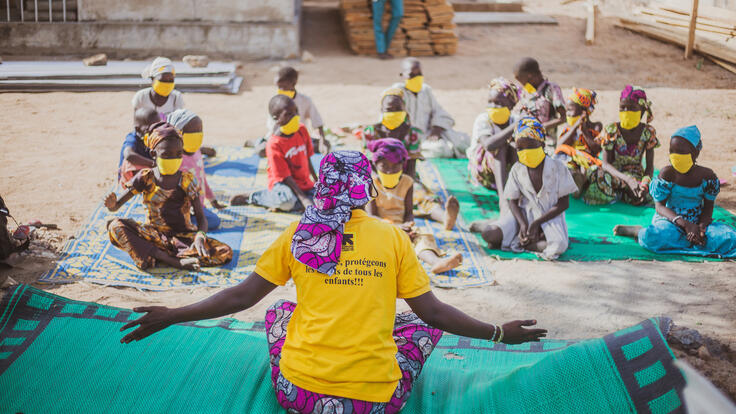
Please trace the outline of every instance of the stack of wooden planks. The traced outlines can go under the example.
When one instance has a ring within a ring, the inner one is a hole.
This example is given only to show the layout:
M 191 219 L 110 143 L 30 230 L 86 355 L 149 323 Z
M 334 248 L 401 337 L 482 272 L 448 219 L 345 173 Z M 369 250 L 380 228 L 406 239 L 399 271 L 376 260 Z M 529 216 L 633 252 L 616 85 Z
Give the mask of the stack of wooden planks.
M 700 6 L 695 22 L 695 33 L 694 50 L 707 57 L 726 69 L 736 73 L 736 17 L 736 12 L 721 8 Z M 688 43 L 688 30 L 692 12 L 685 7 L 677 7 L 670 4 L 654 3 L 648 6 L 635 9 L 633 16 L 629 18 L 621 18 L 617 25 L 624 28 L 659 40 L 684 46 Z
M 396 57 L 413 56 L 450 55 L 456 53 L 458 40 L 455 24 L 453 22 L 454 12 L 452 6 L 445 0 L 404 0 L 404 16 L 394 37 L 388 49 L 388 53 Z M 343 24 L 351 50 L 357 54 L 366 55 L 376 55 L 371 0 L 340 0 L 340 7 Z M 388 1 L 382 20 L 384 31 L 387 27 L 392 12 Z

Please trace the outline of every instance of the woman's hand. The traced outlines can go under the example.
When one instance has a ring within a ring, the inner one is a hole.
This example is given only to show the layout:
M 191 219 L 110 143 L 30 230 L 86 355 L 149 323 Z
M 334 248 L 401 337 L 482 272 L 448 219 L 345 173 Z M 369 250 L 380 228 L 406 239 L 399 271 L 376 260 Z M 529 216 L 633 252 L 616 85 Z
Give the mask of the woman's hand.
M 537 342 L 542 338 L 546 337 L 547 330 L 543 329 L 528 329 L 523 327 L 528 326 L 534 326 L 538 322 L 535 320 L 516 320 L 503 324 L 502 328 L 504 335 L 501 341 L 506 344 L 518 344 L 526 342 Z
M 104 204 L 108 210 L 112 211 L 116 211 L 117 209 L 117 201 L 118 203 L 117 195 L 113 192 L 109 193 L 104 200 Z
M 131 342 L 140 340 L 154 333 L 164 329 L 176 322 L 174 310 L 161 306 L 153 306 L 151 307 L 143 307 L 133 308 L 134 312 L 147 312 L 143 316 L 123 326 L 120 330 L 121 332 L 134 327 L 139 326 L 135 330 L 127 334 L 121 339 L 121 343 L 127 344 Z
M 206 236 L 202 233 L 198 233 L 194 240 L 192 246 L 197 252 L 199 256 L 205 258 L 210 256 L 206 242 Z

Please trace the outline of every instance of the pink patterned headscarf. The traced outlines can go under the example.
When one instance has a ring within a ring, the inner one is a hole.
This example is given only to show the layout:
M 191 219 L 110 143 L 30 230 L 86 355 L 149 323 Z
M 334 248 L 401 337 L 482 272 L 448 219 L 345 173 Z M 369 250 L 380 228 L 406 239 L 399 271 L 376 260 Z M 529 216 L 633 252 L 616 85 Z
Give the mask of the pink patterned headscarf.
M 640 105 L 647 114 L 647 123 L 651 123 L 653 119 L 652 107 L 652 102 L 648 100 L 647 95 L 643 88 L 638 86 L 630 85 L 626 85 L 622 91 L 620 96 L 620 100 L 628 99 L 633 101 Z
M 363 153 L 356 151 L 336 151 L 325 156 L 321 162 L 319 182 L 315 185 L 315 204 L 306 209 L 292 239 L 291 250 L 296 260 L 323 274 L 333 275 L 340 257 L 345 224 L 351 217 L 351 208 L 363 206 L 370 201 L 371 171 L 370 163 Z

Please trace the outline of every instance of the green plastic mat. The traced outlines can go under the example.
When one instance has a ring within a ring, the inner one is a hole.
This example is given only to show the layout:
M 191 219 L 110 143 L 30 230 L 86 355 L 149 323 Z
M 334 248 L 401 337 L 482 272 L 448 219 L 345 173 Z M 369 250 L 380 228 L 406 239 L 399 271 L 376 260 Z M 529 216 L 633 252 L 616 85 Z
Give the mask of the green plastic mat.
M 634 239 L 612 235 L 615 225 L 649 225 L 654 214 L 654 207 L 637 207 L 620 203 L 604 206 L 588 206 L 579 200 L 571 198 L 569 209 L 565 212 L 571 246 L 558 260 L 591 261 L 614 260 L 647 260 L 670 261 L 677 260 L 697 262 L 708 260 L 719 260 L 693 256 L 656 254 L 644 249 Z M 430 182 L 430 187 L 444 197 L 453 194 L 460 201 L 462 221 L 466 227 L 472 222 L 477 220 L 498 218 L 498 194 L 481 186 L 474 186 L 470 181 L 466 160 L 444 159 L 433 159 L 422 164 L 420 171 L 423 180 Z M 485 248 L 489 254 L 504 259 L 518 258 L 536 260 L 537 256 L 531 253 L 520 254 Z M 713 214 L 714 220 L 725 222 L 736 227 L 736 216 L 722 208 L 716 207 Z M 479 243 L 486 246 L 480 235 L 476 235 Z
M 271 413 L 284 412 L 277 406 L 271 384 L 264 324 L 225 319 L 175 325 L 140 342 L 121 345 L 119 328 L 126 322 L 139 316 L 129 310 L 70 300 L 24 285 L 9 288 L 0 305 L 0 413 L 170 413 L 187 412 L 228 413 Z M 602 338 L 579 341 L 554 340 L 510 346 L 445 334 L 428 360 L 403 413 L 655 413 L 686 412 L 681 395 L 685 380 L 673 363 L 673 356 L 663 337 L 670 324 L 668 319 L 654 318 Z

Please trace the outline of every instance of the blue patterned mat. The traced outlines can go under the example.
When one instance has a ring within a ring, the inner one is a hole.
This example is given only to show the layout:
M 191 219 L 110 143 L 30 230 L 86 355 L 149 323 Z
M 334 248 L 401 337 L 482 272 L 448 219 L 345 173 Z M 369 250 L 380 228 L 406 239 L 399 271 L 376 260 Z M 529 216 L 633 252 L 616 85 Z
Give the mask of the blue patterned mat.
M 178 270 L 167 267 L 158 267 L 145 271 L 139 270 L 125 252 L 110 244 L 105 224 L 114 217 L 131 218 L 141 222 L 145 221 L 145 214 L 139 195 L 113 214 L 100 204 L 83 230 L 65 245 L 60 259 L 55 267 L 38 280 L 43 283 L 68 283 L 80 280 L 111 286 L 127 286 L 151 290 L 159 290 L 197 286 L 231 286 L 241 281 L 253 270 L 258 259 L 265 250 L 289 224 L 298 219 L 299 215 L 270 212 L 263 208 L 250 206 L 230 207 L 216 212 L 222 220 L 220 228 L 208 233 L 211 237 L 230 245 L 234 252 L 233 261 L 222 267 L 205 268 L 197 272 Z M 220 202 L 226 202 L 232 194 L 266 186 L 266 163 L 250 149 L 234 147 L 220 147 L 215 158 L 204 160 L 209 183 Z M 461 251 L 465 261 L 461 268 L 442 275 L 432 275 L 434 286 L 452 288 L 478 286 L 492 282 L 492 276 L 485 261 L 488 257 L 478 245 L 474 237 L 463 230 L 448 232 L 443 230 L 439 224 L 418 219 L 417 224 L 422 231 L 434 233 L 441 249 L 449 251 Z

